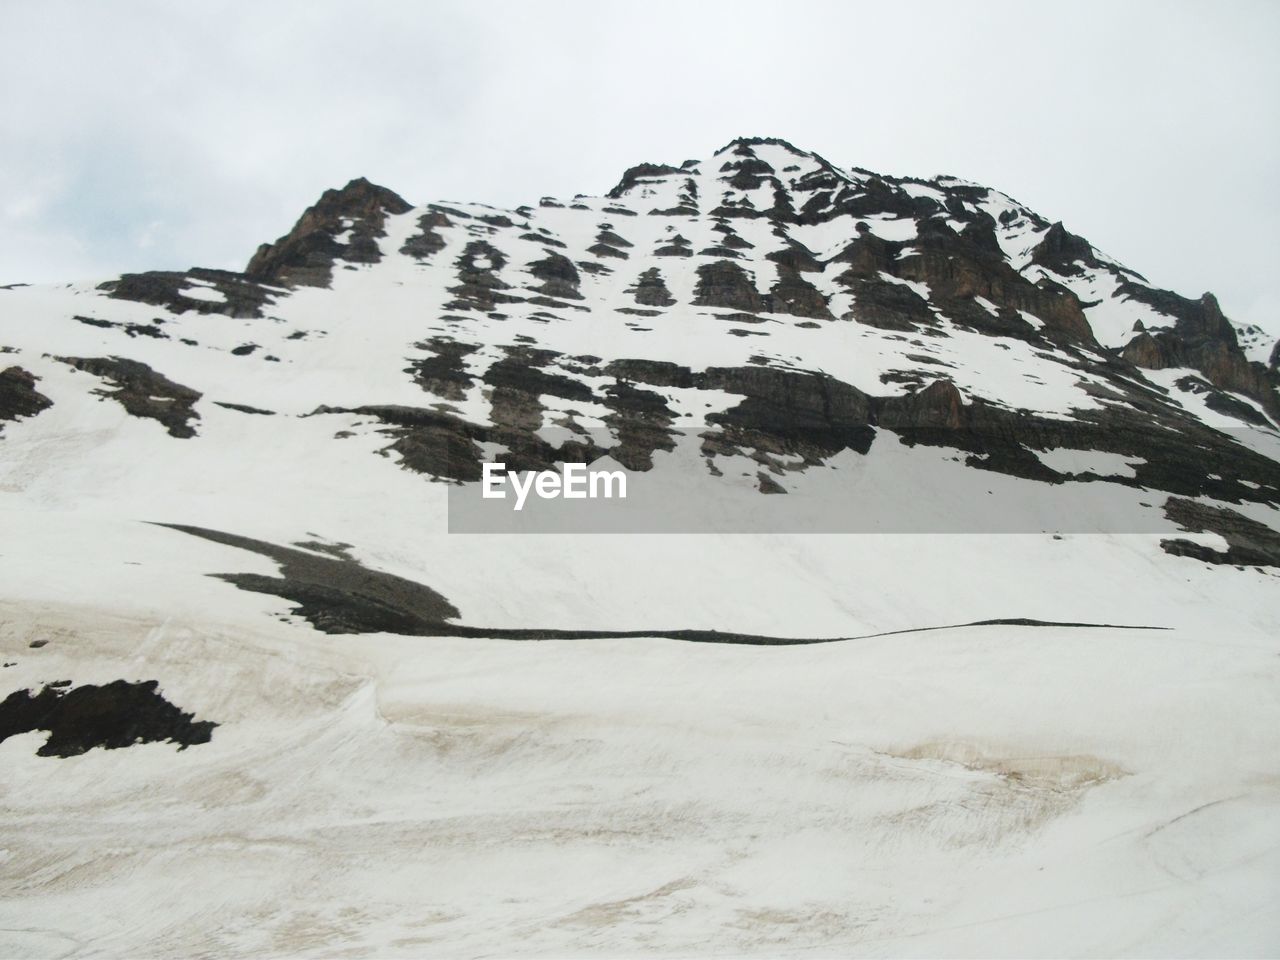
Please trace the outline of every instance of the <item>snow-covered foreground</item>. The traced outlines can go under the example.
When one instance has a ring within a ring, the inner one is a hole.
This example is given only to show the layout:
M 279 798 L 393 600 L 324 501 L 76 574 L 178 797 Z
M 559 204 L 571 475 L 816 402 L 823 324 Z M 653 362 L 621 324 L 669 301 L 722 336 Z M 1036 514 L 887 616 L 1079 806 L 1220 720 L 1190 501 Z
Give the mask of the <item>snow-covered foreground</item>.
M 934 624 L 939 610 L 992 615 L 978 584 L 991 580 L 990 603 L 1013 615 L 1079 614 L 1091 589 L 1100 621 L 1172 626 L 1169 630 L 1004 626 L 941 629 L 808 647 L 763 648 L 642 640 L 527 642 L 323 634 L 266 616 L 289 606 L 198 574 L 232 568 L 241 552 L 138 523 L 85 533 L 83 516 L 6 513 L 0 638 L 9 686 L 154 678 L 181 709 L 220 724 L 211 742 L 183 750 L 161 742 L 61 759 L 34 755 L 45 734 L 16 735 L 0 745 L 1 955 L 10 956 L 461 955 L 1270 955 L 1280 942 L 1274 904 L 1280 896 L 1280 644 L 1264 607 L 1225 600 L 1211 620 L 1209 595 L 1267 575 L 1187 563 L 1136 537 L 1128 547 L 1134 590 L 1102 559 L 1120 552 L 1110 538 L 948 537 L 688 538 L 731 577 L 772 556 L 777 579 L 835 593 L 827 577 L 849 582 L 844 621 L 870 630 Z M 597 597 L 547 589 L 550 578 L 572 587 L 583 550 L 543 575 L 504 576 L 536 620 L 588 608 L 619 613 L 626 625 L 694 619 L 698 589 L 638 608 L 663 575 Z M 699 589 L 717 624 L 798 632 L 834 626 L 835 616 L 805 603 L 749 605 L 739 580 L 736 620 L 709 579 Z M 908 553 L 918 556 L 920 609 L 876 610 L 857 598 L 878 570 L 903 570 Z M 1024 576 L 1025 605 L 999 582 L 1054 549 L 1068 551 L 1064 600 Z M 571 538 L 470 538 L 479 554 L 518 542 L 526 560 Z M 1150 583 L 1186 596 L 1161 612 Z M 471 598 L 457 598 L 466 615 L 497 621 Z M 671 537 L 623 540 L 670 550 Z M 152 586 L 145 599 L 128 578 L 146 575 Z

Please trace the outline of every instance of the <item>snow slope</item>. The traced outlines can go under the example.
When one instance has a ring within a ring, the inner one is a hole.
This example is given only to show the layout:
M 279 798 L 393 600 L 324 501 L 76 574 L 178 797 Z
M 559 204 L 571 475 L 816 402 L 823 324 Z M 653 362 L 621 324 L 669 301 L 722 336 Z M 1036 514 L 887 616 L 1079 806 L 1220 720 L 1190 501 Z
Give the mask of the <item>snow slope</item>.
M 633 168 L 611 194 L 506 211 L 460 202 L 415 207 L 366 183 L 335 192 L 243 274 L 204 272 L 0 291 L 0 694 L 155 680 L 168 703 L 215 727 L 209 740 L 41 756 L 48 730 L 12 731 L 0 705 L 0 956 L 940 955 L 945 956 L 1273 955 L 1280 944 L 1280 785 L 1279 472 L 1274 387 L 1204 304 L 1141 286 L 1139 277 L 1004 195 L 950 178 L 918 182 L 843 169 L 779 141 L 735 141 L 705 162 Z M 472 452 L 555 464 L 567 437 L 586 438 L 667 511 L 622 523 L 622 533 L 451 534 L 459 497 L 475 494 Z M 802 645 L 693 642 L 678 637 L 834 640 Z M 1172 339 L 1130 350 L 1134 323 Z M 852 502 L 865 533 L 834 534 Z

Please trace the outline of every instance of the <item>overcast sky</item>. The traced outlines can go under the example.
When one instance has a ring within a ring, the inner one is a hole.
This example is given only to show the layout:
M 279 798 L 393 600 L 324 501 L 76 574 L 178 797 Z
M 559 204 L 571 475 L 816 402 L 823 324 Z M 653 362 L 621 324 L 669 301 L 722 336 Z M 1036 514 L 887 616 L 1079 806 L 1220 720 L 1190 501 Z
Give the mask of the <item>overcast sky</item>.
M 999 188 L 1161 284 L 1191 296 L 1213 289 L 1229 315 L 1280 331 L 1274 280 L 1280 256 L 1280 3 L 969 3 L 677 2 L 257 3 L 0 1 L 0 283 L 108 277 L 124 271 L 197 265 L 241 268 L 258 243 L 278 237 L 324 189 L 363 174 L 416 202 L 453 199 L 516 206 L 542 197 L 603 193 L 634 163 L 702 158 L 738 135 L 780 136 L 839 163 L 900 175 L 948 173 Z

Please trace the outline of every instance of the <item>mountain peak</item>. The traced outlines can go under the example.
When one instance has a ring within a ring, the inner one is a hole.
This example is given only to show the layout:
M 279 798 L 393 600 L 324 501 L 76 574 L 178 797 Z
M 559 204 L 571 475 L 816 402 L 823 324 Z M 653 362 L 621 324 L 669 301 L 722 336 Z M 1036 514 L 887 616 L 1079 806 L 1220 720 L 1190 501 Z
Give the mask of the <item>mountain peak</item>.
M 715 152 L 714 156 L 719 156 L 725 153 L 732 152 L 744 155 L 751 153 L 754 147 L 769 146 L 779 147 L 797 157 L 810 158 L 816 156 L 808 151 L 798 148 L 785 139 L 773 137 L 760 137 L 740 137 L 736 138 Z
M 255 281 L 284 286 L 301 285 L 323 286 L 328 284 L 333 260 L 338 257 L 351 262 L 377 262 L 381 256 L 375 238 L 382 236 L 386 215 L 406 213 L 413 207 L 394 191 L 358 176 L 341 188 L 326 190 L 315 204 L 305 211 L 290 232 L 273 243 L 260 246 L 245 269 L 246 276 Z

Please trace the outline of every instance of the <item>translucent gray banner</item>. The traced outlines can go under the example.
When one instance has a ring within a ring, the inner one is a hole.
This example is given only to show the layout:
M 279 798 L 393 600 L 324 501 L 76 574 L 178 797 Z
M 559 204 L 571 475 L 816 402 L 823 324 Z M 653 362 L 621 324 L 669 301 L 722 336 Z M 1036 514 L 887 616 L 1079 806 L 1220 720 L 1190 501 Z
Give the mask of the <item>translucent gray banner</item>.
M 1170 495 L 1236 503 L 1264 522 L 1280 502 L 1280 466 L 1268 456 L 1280 452 L 1274 437 L 1251 430 L 1226 435 L 1200 460 L 1189 443 L 1174 457 L 1164 443 L 1139 453 L 1061 448 L 1034 450 L 1005 438 L 984 438 L 968 432 L 911 434 L 872 428 L 853 445 L 824 445 L 822 438 L 779 441 L 779 437 L 711 428 L 688 432 L 663 429 L 617 434 L 611 431 L 571 432 L 559 428 L 453 451 L 448 508 L 448 532 L 461 534 L 526 533 L 1168 533 L 1179 529 L 1163 509 Z

